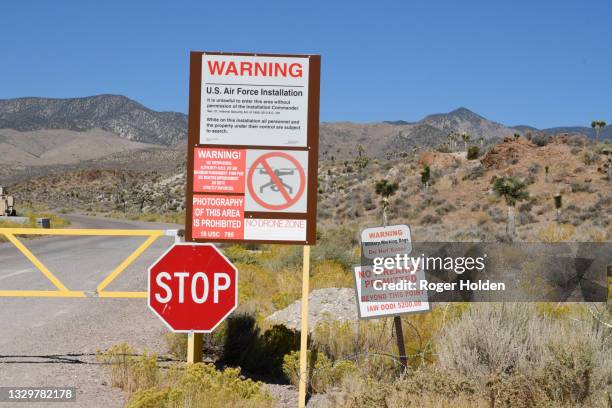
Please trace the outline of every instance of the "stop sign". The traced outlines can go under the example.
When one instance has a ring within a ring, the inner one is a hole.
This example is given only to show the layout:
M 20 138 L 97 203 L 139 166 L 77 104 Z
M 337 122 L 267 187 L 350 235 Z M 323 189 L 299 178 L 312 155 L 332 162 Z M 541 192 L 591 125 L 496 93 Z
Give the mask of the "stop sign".
M 181 243 L 172 245 L 148 270 L 148 305 L 166 324 L 174 332 L 200 332 L 207 333 L 213 331 L 237 306 L 237 285 L 238 271 L 230 261 L 212 244 Z

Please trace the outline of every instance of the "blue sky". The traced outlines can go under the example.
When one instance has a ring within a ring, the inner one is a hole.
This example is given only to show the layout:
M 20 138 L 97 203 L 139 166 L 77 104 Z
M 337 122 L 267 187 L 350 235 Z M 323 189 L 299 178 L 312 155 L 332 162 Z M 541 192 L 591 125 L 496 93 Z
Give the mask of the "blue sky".
M 1 2 L 0 11 L 0 98 L 27 96 L 69 97 L 108 93 L 123 94 L 157 110 L 187 111 L 188 54 L 190 50 L 296 53 L 317 53 L 322 55 L 322 79 L 321 120 L 369 122 L 383 120 L 417 120 L 430 113 L 445 112 L 463 105 L 486 117 L 510 125 L 527 124 L 539 127 L 566 125 L 587 125 L 597 117 L 612 123 L 612 4 L 609 0 L 509 1 L 292 1 L 34 1 Z

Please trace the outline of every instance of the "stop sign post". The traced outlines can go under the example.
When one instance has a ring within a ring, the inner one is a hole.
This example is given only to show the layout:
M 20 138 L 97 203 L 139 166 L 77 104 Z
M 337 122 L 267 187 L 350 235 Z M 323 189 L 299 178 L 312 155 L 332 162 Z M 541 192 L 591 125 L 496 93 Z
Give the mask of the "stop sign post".
M 148 305 L 173 332 L 202 333 L 212 332 L 237 306 L 238 290 L 238 271 L 234 266 L 213 244 L 176 243 L 165 252 L 148 270 Z

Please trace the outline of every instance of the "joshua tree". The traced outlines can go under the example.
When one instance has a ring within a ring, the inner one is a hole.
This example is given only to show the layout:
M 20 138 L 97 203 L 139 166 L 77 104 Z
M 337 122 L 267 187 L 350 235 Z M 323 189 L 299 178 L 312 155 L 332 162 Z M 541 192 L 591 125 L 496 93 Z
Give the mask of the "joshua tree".
M 478 140 L 481 150 L 484 146 L 484 141 L 485 141 L 483 137 L 480 137 Z
M 514 133 L 514 137 L 515 141 L 518 141 L 520 138 L 520 134 L 518 133 Z
M 595 130 L 596 138 L 596 142 L 599 142 L 599 137 L 601 129 L 605 127 L 606 126 L 606 122 L 602 120 L 595 120 L 591 122 L 591 127 Z
M 504 176 L 502 177 L 498 177 L 494 179 L 493 191 L 499 196 L 504 197 L 507 205 L 508 213 L 506 232 L 511 241 L 515 235 L 515 218 L 514 209 L 516 202 L 527 199 L 529 196 L 527 189 L 527 184 L 522 180 L 515 177 Z
M 365 155 L 365 150 L 363 146 L 364 145 L 358 144 L 357 147 L 358 156 L 355 160 L 355 163 L 359 169 L 363 169 L 367 166 L 369 162 L 369 158 Z
M 398 183 L 390 183 L 385 179 L 376 182 L 375 189 L 376 193 L 382 197 L 382 204 L 383 214 L 382 212 L 383 220 L 383 225 L 387 225 L 388 221 L 387 214 L 387 210 L 389 206 L 389 197 L 393 195 L 397 191 L 399 187 Z
M 465 132 L 461 134 L 461 137 L 464 143 L 465 149 L 467 152 L 467 145 L 471 138 L 471 137 L 467 132 L 466 134 Z
M 562 204 L 562 196 L 560 192 L 554 196 L 554 202 L 556 210 L 556 221 L 559 225 L 560 221 L 561 212 Z
M 459 137 L 457 133 L 453 131 L 454 132 L 450 132 L 448 136 L 449 142 L 449 144 L 452 150 L 456 145 L 456 143 Z
M 425 164 L 421 173 L 421 181 L 424 188 L 424 191 L 426 192 L 428 191 L 429 183 L 431 175 L 430 166 Z
M 417 154 L 418 148 L 417 146 L 413 146 L 412 149 L 412 153 L 414 158 L 415 156 L 415 159 Z

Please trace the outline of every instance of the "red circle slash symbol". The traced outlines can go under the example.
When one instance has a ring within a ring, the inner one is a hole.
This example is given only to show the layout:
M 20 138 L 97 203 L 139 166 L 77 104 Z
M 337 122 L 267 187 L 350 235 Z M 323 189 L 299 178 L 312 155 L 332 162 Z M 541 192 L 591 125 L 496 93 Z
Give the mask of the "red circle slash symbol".
M 247 184 L 248 190 L 252 198 L 261 206 L 270 210 L 285 210 L 297 203 L 303 194 L 305 189 L 305 174 L 303 168 L 296 158 L 284 152 L 269 152 L 256 159 L 251 166 L 247 178 Z M 289 194 L 285 185 L 268 162 L 268 159 L 279 157 L 285 159 L 292 163 L 297 171 L 299 178 L 299 186 L 296 193 L 293 197 Z M 276 191 L 280 192 L 283 197 L 285 202 L 281 204 L 275 204 L 266 202 L 263 198 L 258 196 L 253 185 L 253 177 L 256 169 L 261 166 L 269 177 L 274 186 Z

